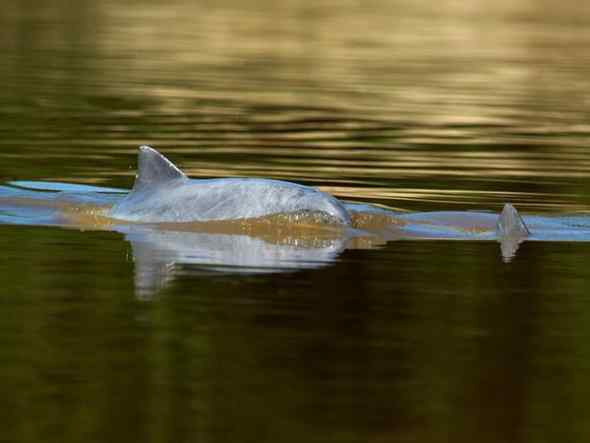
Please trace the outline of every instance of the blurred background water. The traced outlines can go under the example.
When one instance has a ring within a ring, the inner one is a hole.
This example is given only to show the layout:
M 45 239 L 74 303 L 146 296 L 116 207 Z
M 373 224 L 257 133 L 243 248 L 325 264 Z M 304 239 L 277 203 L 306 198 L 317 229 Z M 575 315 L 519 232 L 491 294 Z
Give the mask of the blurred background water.
M 0 180 L 47 180 L 131 187 L 138 144 L 149 143 L 166 153 L 193 177 L 256 176 L 280 178 L 317 186 L 339 197 L 413 210 L 456 209 L 499 209 L 505 200 L 528 212 L 563 213 L 590 209 L 590 4 L 565 0 L 471 1 L 220 1 L 20 1 L 3 3 L 0 15 Z M 501 442 L 589 441 L 590 433 L 585 407 L 590 388 L 590 302 L 587 295 L 590 244 L 526 243 L 511 264 L 501 262 L 497 244 L 481 242 L 392 242 L 379 249 L 345 251 L 336 262 L 318 269 L 268 275 L 215 275 L 182 265 L 171 282 L 149 301 L 136 298 L 130 245 L 119 234 L 0 225 L 0 356 L 1 439 L 7 441 L 340 441 Z

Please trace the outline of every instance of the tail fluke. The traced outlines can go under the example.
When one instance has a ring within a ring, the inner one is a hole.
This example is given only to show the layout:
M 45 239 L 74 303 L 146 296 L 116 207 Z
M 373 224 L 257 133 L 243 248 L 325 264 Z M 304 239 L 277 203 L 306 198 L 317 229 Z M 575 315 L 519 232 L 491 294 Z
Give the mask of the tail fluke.
M 497 238 L 500 243 L 502 256 L 505 262 L 509 262 L 515 255 L 520 245 L 530 234 L 530 232 L 524 221 L 516 209 L 510 204 L 505 204 L 496 224 L 496 232 Z

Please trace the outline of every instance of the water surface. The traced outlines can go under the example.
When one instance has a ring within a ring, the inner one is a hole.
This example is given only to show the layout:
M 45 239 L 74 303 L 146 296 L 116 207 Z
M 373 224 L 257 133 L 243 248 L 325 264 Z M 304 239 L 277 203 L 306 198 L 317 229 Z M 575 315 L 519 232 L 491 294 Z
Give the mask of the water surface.
M 589 243 L 527 241 L 511 263 L 503 263 L 496 242 L 398 241 L 370 249 L 346 249 L 324 266 L 270 273 L 214 272 L 189 263 L 176 267 L 173 278 L 152 297 L 138 297 L 133 246 L 123 233 L 33 226 L 1 224 L 0 385 L 2 438 L 8 441 L 418 441 L 425 442 L 588 441 L 586 402 L 589 389 Z M 194 177 L 257 176 L 286 179 L 320 187 L 338 197 L 405 210 L 498 210 L 508 200 L 526 214 L 584 213 L 590 209 L 590 64 L 588 60 L 590 10 L 578 2 L 409 2 L 401 1 L 337 2 L 209 2 L 57 1 L 7 3 L 0 15 L 0 81 L 0 181 L 39 180 L 128 188 L 132 185 L 137 145 L 148 143 L 170 155 Z

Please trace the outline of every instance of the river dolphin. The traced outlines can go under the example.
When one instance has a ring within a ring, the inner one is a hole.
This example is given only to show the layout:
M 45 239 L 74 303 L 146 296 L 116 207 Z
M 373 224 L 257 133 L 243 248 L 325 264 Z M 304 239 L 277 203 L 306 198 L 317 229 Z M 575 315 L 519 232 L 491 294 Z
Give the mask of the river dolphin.
M 143 146 L 139 149 L 137 178 L 132 190 L 109 188 L 67 183 L 18 181 L 0 185 L 0 224 L 40 225 L 116 231 L 124 235 L 131 244 L 135 259 L 138 294 L 148 297 L 162 287 L 185 265 L 211 272 L 241 273 L 282 272 L 295 269 L 314 269 L 334 262 L 343 250 L 376 247 L 389 241 L 426 239 L 499 241 L 504 261 L 510 261 L 523 241 L 590 241 L 590 217 L 586 214 L 522 215 L 510 204 L 505 204 L 502 213 L 481 211 L 449 211 L 417 212 L 397 211 L 365 203 L 341 201 L 314 188 L 277 180 L 252 178 L 190 179 L 166 158 L 150 147 Z
M 342 203 L 334 197 L 315 188 L 278 180 L 254 178 L 190 179 L 177 167 L 160 153 L 148 146 L 139 147 L 138 170 L 133 190 L 111 209 L 108 216 L 120 220 L 153 223 L 218 221 L 226 220 L 249 219 L 284 213 L 306 213 L 319 215 L 326 221 L 348 226 L 352 224 L 350 215 Z

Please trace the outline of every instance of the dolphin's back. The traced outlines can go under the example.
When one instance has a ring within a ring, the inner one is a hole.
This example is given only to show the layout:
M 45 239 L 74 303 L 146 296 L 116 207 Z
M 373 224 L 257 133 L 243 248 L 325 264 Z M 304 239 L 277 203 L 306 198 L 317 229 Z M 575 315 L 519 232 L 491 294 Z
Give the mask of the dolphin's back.
M 132 221 L 157 223 L 162 222 L 178 222 L 232 220 L 262 217 L 275 214 L 304 212 L 309 213 L 321 213 L 336 223 L 350 225 L 351 221 L 349 213 L 337 199 L 330 195 L 314 188 L 288 182 L 276 180 L 248 178 L 240 178 L 193 180 L 189 179 L 169 161 L 151 148 L 142 147 L 140 154 L 140 168 L 134 190 L 111 209 L 110 215 L 114 218 Z M 147 169 L 149 174 L 142 173 Z

